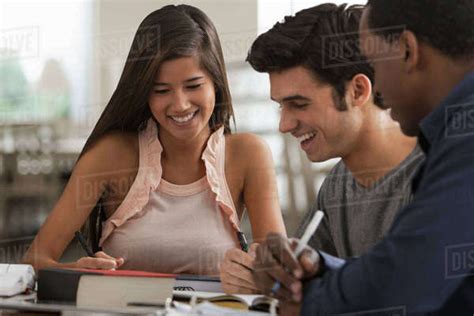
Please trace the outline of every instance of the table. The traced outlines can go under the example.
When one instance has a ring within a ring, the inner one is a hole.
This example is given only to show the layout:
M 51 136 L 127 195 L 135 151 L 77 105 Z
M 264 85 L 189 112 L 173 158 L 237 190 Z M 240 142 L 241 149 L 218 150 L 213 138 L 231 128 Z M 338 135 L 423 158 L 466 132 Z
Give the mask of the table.
M 168 308 L 133 307 L 112 309 L 80 308 L 73 304 L 47 303 L 36 303 L 36 292 L 31 294 L 19 295 L 9 298 L 0 298 L 0 316 L 19 316 L 23 315 L 28 316 L 51 315 L 74 316 L 97 315 L 97 316 L 114 315 L 132 315 L 177 316 L 199 315 L 226 316 L 263 316 L 272 314 L 259 312 L 234 310 L 217 306 L 208 302 L 204 302 L 195 306 L 194 310 L 190 309 L 189 305 L 177 302 L 173 307 L 168 306 Z

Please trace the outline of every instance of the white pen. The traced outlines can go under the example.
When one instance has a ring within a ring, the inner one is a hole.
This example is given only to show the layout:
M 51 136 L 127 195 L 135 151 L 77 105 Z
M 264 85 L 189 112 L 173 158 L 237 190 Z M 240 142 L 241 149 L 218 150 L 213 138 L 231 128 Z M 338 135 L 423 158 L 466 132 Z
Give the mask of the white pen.
M 322 211 L 318 210 L 314 215 L 310 222 L 307 226 L 294 252 L 295 257 L 298 258 L 301 254 L 307 244 L 316 231 L 324 216 L 324 214 Z
M 293 252 L 296 258 L 299 257 L 309 241 L 316 231 L 320 224 L 325 214 L 321 211 L 319 209 L 313 216 L 310 222 L 307 226 L 294 252 Z M 274 296 L 279 289 L 280 289 L 281 285 L 280 281 L 275 281 L 271 291 Z

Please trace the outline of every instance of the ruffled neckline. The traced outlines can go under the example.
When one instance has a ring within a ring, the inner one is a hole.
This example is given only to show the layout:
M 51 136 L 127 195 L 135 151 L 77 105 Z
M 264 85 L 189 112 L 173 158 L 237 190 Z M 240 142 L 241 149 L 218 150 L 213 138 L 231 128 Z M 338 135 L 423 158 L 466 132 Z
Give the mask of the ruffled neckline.
M 140 153 L 140 166 L 136 177 L 128 193 L 122 203 L 108 220 L 104 222 L 100 245 L 110 236 L 114 229 L 122 225 L 130 218 L 141 211 L 149 201 L 150 193 L 157 190 L 160 184 L 162 177 L 161 157 L 163 149 L 158 136 L 158 127 L 153 119 L 149 119 L 147 123 L 146 129 L 139 133 Z M 206 147 L 201 156 L 206 168 L 206 178 L 211 190 L 215 195 L 219 209 L 223 212 L 233 228 L 238 232 L 240 225 L 236 210 L 225 176 L 225 142 L 224 127 L 221 127 L 211 134 L 208 140 Z
M 181 185 L 176 184 L 169 182 L 162 178 L 158 187 L 159 191 L 169 195 L 176 196 L 189 196 L 197 194 L 206 190 L 209 186 L 206 175 L 198 180 L 192 183 Z

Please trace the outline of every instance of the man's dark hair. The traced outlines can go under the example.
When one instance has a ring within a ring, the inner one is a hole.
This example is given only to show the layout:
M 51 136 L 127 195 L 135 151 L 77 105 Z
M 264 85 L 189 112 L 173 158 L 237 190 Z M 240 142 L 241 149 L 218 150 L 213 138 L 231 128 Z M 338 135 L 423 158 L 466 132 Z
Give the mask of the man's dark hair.
M 287 16 L 282 23 L 277 23 L 268 31 L 258 37 L 252 45 L 247 60 L 256 71 L 269 73 L 288 69 L 293 67 L 302 66 L 311 71 L 314 77 L 324 83 L 331 85 L 334 89 L 334 98 L 337 109 L 342 111 L 348 109 L 345 101 L 346 85 L 356 74 L 365 74 L 373 83 L 374 77 L 374 71 L 360 51 L 358 29 L 364 6 L 351 6 L 326 3 L 300 11 L 293 16 Z M 377 94 L 374 98 L 374 103 L 383 109 L 382 98 Z
M 446 55 L 454 59 L 474 58 L 474 0 L 369 0 L 367 5 L 370 9 L 368 19 L 369 26 L 377 34 L 384 37 L 389 42 L 398 39 L 403 29 L 411 31 L 421 40 Z

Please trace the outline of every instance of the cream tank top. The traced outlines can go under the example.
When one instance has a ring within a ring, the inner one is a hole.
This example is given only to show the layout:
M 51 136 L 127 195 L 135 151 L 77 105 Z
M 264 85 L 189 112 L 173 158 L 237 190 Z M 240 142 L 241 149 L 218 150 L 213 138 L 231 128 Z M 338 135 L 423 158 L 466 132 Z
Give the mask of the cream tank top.
M 99 244 L 105 252 L 114 257 L 123 257 L 125 262 L 122 268 L 126 269 L 183 274 L 218 275 L 220 263 L 226 251 L 239 245 L 236 233 L 240 226 L 235 207 L 225 177 L 224 167 L 225 159 L 225 138 L 222 127 L 211 135 L 202 156 L 206 169 L 206 176 L 193 183 L 185 185 L 175 185 L 162 179 L 161 157 L 162 147 L 159 141 L 156 123 L 150 119 L 145 130 L 139 133 L 140 160 L 138 173 L 124 200 L 111 217 L 104 222 L 101 239 Z

